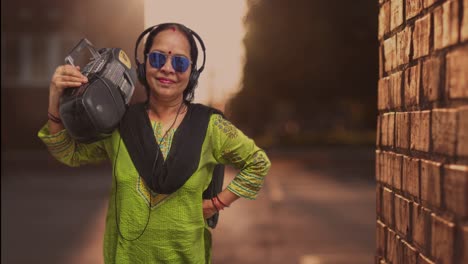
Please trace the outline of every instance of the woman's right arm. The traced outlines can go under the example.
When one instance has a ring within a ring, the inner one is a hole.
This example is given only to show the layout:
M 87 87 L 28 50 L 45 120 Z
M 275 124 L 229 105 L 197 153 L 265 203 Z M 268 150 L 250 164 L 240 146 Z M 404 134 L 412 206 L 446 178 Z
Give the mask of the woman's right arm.
M 80 72 L 79 67 L 75 67 L 71 65 L 62 65 L 57 67 L 53 75 L 49 88 L 49 100 L 48 113 L 53 116 L 60 118 L 59 109 L 59 105 L 60 99 L 63 93 L 66 88 L 76 88 L 80 86 L 88 81 L 86 77 Z M 50 119 L 48 121 L 49 133 L 54 134 L 64 129 L 63 123 L 59 122 L 55 122 Z
M 70 89 L 77 88 L 88 81 L 86 77 L 80 73 L 79 67 L 75 67 L 71 65 L 60 65 L 54 72 L 49 88 L 49 103 L 48 110 L 49 120 L 39 131 L 38 136 L 46 145 L 49 151 L 56 159 L 65 164 L 71 166 L 78 166 L 87 163 L 96 163 L 107 158 L 107 154 L 103 142 L 97 142 L 90 144 L 81 144 L 74 141 L 67 132 L 63 124 L 60 120 L 59 105 L 61 97 L 65 89 L 70 88 Z

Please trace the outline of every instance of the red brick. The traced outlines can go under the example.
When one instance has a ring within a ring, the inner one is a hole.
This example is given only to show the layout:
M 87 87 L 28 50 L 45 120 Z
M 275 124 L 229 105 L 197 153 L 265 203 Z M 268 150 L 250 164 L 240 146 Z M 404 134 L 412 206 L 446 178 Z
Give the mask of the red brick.
M 383 188 L 382 199 L 383 218 L 383 222 L 390 227 L 393 227 L 394 203 L 394 192 L 387 188 Z
M 428 204 L 437 208 L 441 208 L 441 201 L 442 203 L 441 194 L 442 191 L 441 186 L 441 163 L 423 160 L 421 162 L 421 198 L 423 202 Z
M 437 2 L 439 2 L 442 0 L 423 0 L 423 8 L 426 8 L 432 5 Z
M 380 136 L 381 130 L 381 126 L 380 128 L 381 120 L 380 122 L 381 118 L 379 114 L 377 117 L 376 124 L 376 146 L 378 147 L 380 146 L 380 142 L 381 134 Z
M 386 242 L 386 225 L 380 221 L 377 221 L 376 240 L 377 250 L 376 254 L 379 256 L 383 257 L 385 256 Z
M 375 152 L 375 177 L 377 182 L 380 182 L 381 180 L 381 161 L 380 157 L 382 152 L 383 151 L 377 150 Z
M 412 235 L 413 241 L 415 245 L 421 252 L 426 254 L 429 253 L 429 249 L 430 243 L 429 243 L 431 228 L 431 212 L 427 209 L 415 203 L 413 208 L 412 227 Z
M 418 264 L 435 264 L 435 263 L 426 257 L 420 254 L 418 257 Z
M 420 112 L 418 111 L 416 112 L 408 112 L 410 120 L 410 133 L 409 137 L 410 141 L 410 147 L 411 149 L 415 149 L 415 138 L 419 136 L 420 130 L 421 121 L 420 118 Z
M 461 250 L 461 257 L 460 255 L 461 262 L 459 263 L 468 263 L 468 225 L 464 225 L 466 226 L 462 226 L 461 229 L 462 245 L 459 247 L 463 250 Z
M 410 113 L 411 124 L 410 135 L 410 149 L 427 152 L 429 151 L 430 137 L 430 110 L 425 110 L 427 111 L 413 112 Z
M 379 39 L 382 39 L 385 33 L 386 35 L 390 30 L 390 2 L 385 2 L 381 7 L 379 11 L 379 27 L 378 31 L 379 35 L 378 34 Z
M 384 40 L 383 47 L 384 53 L 383 51 L 384 57 L 384 62 L 385 72 L 386 72 L 390 71 L 396 67 L 396 36 L 393 36 L 388 39 Z
M 393 162 L 392 158 L 391 160 L 392 154 L 391 152 L 385 152 L 384 157 L 384 167 L 385 171 L 384 176 L 384 182 L 389 185 L 393 184 L 392 183 L 392 160 Z
M 410 114 L 407 112 L 398 112 L 397 114 L 396 112 L 395 129 L 396 130 L 395 137 L 395 141 L 396 147 L 404 149 L 409 149 L 410 135 L 410 130 L 409 132 L 410 124 Z
M 389 113 L 388 122 L 388 130 L 387 137 L 388 135 L 387 143 L 388 141 L 388 146 L 392 147 L 396 144 L 394 144 L 395 134 L 395 113 Z
M 388 105 L 390 90 L 390 77 L 385 77 L 378 80 L 378 108 L 379 110 L 383 110 L 387 109 Z
M 430 129 L 431 111 L 429 110 L 424 110 L 426 111 L 421 111 L 420 115 L 421 117 L 420 133 L 421 138 L 416 141 L 416 149 L 422 151 L 428 152 L 429 151 L 430 143 Z
M 399 263 L 411 264 L 417 264 L 418 253 L 415 248 L 405 241 L 402 241 L 403 259 L 402 257 L 403 261 Z
M 382 151 L 380 155 L 380 181 L 383 183 L 388 184 L 388 176 L 389 169 L 387 165 L 388 161 L 387 160 L 387 156 L 388 156 L 387 152 L 383 151 Z
M 442 6 L 437 6 L 433 11 L 433 15 L 434 25 L 433 23 L 434 31 L 433 35 L 434 39 L 434 49 L 440 49 L 444 47 L 443 42 L 443 10 Z
M 390 26 L 390 30 L 394 30 L 394 29 L 402 24 L 404 20 L 403 15 L 404 15 L 403 8 L 403 0 L 391 0 L 390 6 L 391 12 Z
M 382 164 L 381 179 L 382 183 L 389 185 L 391 181 L 390 175 L 390 160 L 389 158 L 390 156 L 388 152 L 382 152 L 382 156 L 381 161 L 382 159 Z
M 431 139 L 433 143 L 433 151 L 437 153 L 444 154 L 451 156 L 455 155 L 456 132 L 457 111 L 454 109 L 434 109 L 432 112 L 432 126 L 431 124 L 432 134 Z
M 391 152 L 386 152 L 385 157 L 386 161 L 385 162 L 386 174 L 385 183 L 391 186 L 393 185 L 393 155 L 395 155 Z
M 398 33 L 397 34 L 396 42 L 397 60 L 397 65 L 407 64 L 409 62 L 410 58 L 411 34 L 412 34 L 411 29 L 410 27 L 406 27 L 405 29 Z
M 445 175 L 444 178 L 444 185 L 445 203 L 448 209 L 453 212 L 457 215 L 461 217 L 468 217 L 468 166 L 456 165 L 446 165 L 444 168 Z
M 458 141 L 457 150 L 457 155 L 463 157 L 468 157 L 468 132 L 467 134 L 468 128 L 468 106 L 467 106 L 460 108 L 458 112 L 458 117 L 459 119 L 457 137 Z
M 446 59 L 446 88 L 448 92 L 449 98 L 468 98 L 468 45 L 464 46 L 456 49 L 448 53 Z
M 415 106 L 419 105 L 420 100 L 419 95 L 420 79 L 420 75 L 421 69 L 420 64 L 415 65 L 417 66 L 413 66 L 409 68 L 405 71 L 405 85 L 404 89 L 405 101 L 405 105 L 406 107 Z
M 448 264 L 453 263 L 454 250 L 455 230 L 455 224 L 442 218 L 438 216 L 436 216 L 433 212 L 432 217 L 432 247 L 431 251 L 433 256 L 436 263 L 444 264 Z
M 388 135 L 387 137 L 388 131 L 388 124 L 389 114 L 387 113 L 385 113 L 381 115 L 381 145 L 384 146 L 388 146 Z
M 397 72 L 391 75 L 390 74 L 389 87 L 390 91 L 389 92 L 389 99 L 388 108 L 394 109 L 402 106 L 401 94 L 402 84 L 402 72 Z
M 379 78 L 383 78 L 384 72 L 384 66 L 383 49 L 383 45 L 380 45 L 378 49 L 379 59 Z
M 392 163 L 393 161 L 391 152 L 385 152 L 384 157 L 384 182 L 389 185 L 392 185 L 392 177 L 393 170 L 392 172 L 393 165 Z
M 381 219 L 382 217 L 382 188 L 380 184 L 377 184 L 376 187 L 376 211 L 377 219 Z
M 387 143 L 388 138 L 387 133 L 388 135 L 388 120 L 389 116 L 388 113 L 385 113 L 380 115 L 381 119 L 381 145 L 384 146 L 388 146 L 388 141 Z
M 403 155 L 399 154 L 392 153 L 391 158 L 391 176 L 392 174 L 391 184 L 394 188 L 399 190 L 401 189 L 402 169 L 402 165 Z
M 464 0 L 463 3 L 463 15 L 461 29 L 461 41 L 465 41 L 468 40 L 468 0 Z
M 423 5 L 423 0 L 406 0 L 406 19 L 408 20 L 417 15 L 421 12 Z
M 430 31 L 430 14 L 428 14 L 421 18 L 417 20 L 416 19 L 413 35 L 414 58 L 419 58 L 421 57 L 429 54 Z
M 398 244 L 399 240 L 395 232 L 391 230 L 389 230 L 387 231 L 386 252 L 386 259 L 391 263 L 399 263 L 397 262 L 398 258 L 398 253 L 397 251 L 399 247 Z
M 409 158 L 411 157 L 404 156 L 403 161 L 403 166 L 402 187 L 403 191 L 409 194 L 414 197 L 419 198 L 419 169 L 420 163 L 419 159 Z
M 381 166 L 382 168 L 381 162 L 381 158 L 382 151 L 377 149 L 375 152 L 376 153 L 375 160 L 376 161 L 375 166 L 375 173 L 376 181 L 380 182 L 381 181 L 382 173 Z
M 410 229 L 411 209 L 411 205 L 410 201 L 402 196 L 395 194 L 395 201 L 394 199 L 395 207 L 395 229 L 400 236 L 407 239 L 410 234 L 411 230 Z
M 439 92 L 441 73 L 441 59 L 437 57 L 433 57 L 423 62 L 422 71 L 422 82 L 423 96 L 426 100 L 431 101 L 437 101 L 439 98 Z
M 393 147 L 394 145 L 394 131 L 395 113 L 384 113 L 382 122 L 382 145 L 384 146 L 388 146 Z
M 394 168 L 393 186 L 398 189 L 401 190 L 402 188 L 402 180 L 403 160 L 403 156 L 405 155 L 400 154 L 396 154 L 394 158 L 393 168 Z
M 444 14 L 444 31 L 443 35 L 447 41 L 448 45 L 457 44 L 459 37 L 459 1 L 457 0 L 449 0 L 443 4 Z
M 459 35 L 458 20 L 458 0 L 449 0 L 434 10 L 434 49 L 440 49 L 457 43 Z
M 391 263 L 404 263 L 405 261 L 404 256 L 403 241 L 404 241 L 401 237 L 397 235 L 396 238 L 396 253 L 397 259 L 393 262 Z

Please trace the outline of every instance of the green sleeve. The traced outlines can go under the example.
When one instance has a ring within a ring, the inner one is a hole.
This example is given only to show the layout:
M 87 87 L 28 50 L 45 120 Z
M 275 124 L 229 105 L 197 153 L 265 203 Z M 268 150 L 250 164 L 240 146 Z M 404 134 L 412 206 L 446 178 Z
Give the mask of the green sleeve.
M 211 117 L 209 127 L 212 134 L 213 146 L 213 154 L 216 160 L 221 163 L 231 165 L 240 170 L 236 177 L 229 183 L 227 188 L 238 196 L 252 200 L 256 198 L 264 182 L 264 177 L 268 172 L 271 164 L 267 156 L 263 150 L 256 146 L 253 140 L 248 137 L 231 123 L 218 114 L 213 114 Z
M 38 137 L 44 142 L 52 156 L 56 158 L 59 161 L 71 167 L 76 167 L 85 164 L 94 163 L 98 163 L 108 158 L 107 152 L 103 140 L 88 144 L 84 144 L 76 142 L 72 139 L 65 129 L 55 134 L 50 134 L 48 126 L 46 123 L 38 132 Z

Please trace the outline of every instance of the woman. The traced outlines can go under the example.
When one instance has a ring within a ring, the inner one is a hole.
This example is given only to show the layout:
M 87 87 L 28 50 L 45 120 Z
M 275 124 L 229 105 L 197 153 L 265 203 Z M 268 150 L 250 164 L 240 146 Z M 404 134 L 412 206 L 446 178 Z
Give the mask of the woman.
M 76 143 L 69 135 L 61 122 L 59 115 L 59 101 L 64 89 L 80 86 L 88 81 L 78 69 L 66 64 L 57 68 L 51 80 L 49 102 L 49 121 L 39 132 L 39 136 L 54 157 L 70 166 L 77 166 L 88 163 L 95 163 L 108 159 L 113 163 L 113 181 L 107 216 L 104 243 L 104 255 L 105 263 L 211 263 L 211 235 L 206 220 L 241 197 L 255 200 L 271 164 L 264 151 L 258 148 L 255 143 L 214 110 L 210 116 L 201 148 L 195 152 L 199 153 L 198 162 L 191 174 L 179 187 L 166 193 L 158 193 L 140 176 L 129 154 L 127 144 L 122 142 L 120 130 L 114 131 L 111 137 L 89 144 Z M 170 158 L 175 144 L 180 148 L 191 148 L 190 142 L 186 143 L 183 138 L 177 137 L 177 131 L 183 129 L 190 131 L 187 125 L 195 110 L 202 106 L 191 103 L 195 86 L 190 79 L 196 67 L 198 52 L 191 30 L 180 24 L 170 23 L 157 26 L 148 36 L 145 46 L 145 69 L 142 81 L 148 92 L 148 99 L 143 115 L 149 119 L 154 135 L 153 139 L 159 148 L 164 160 L 156 158 L 158 167 Z M 239 169 L 239 173 L 218 195 L 211 199 L 202 199 L 202 193 L 209 187 L 216 164 L 230 164 Z M 176 168 L 184 167 L 186 161 L 178 159 Z M 184 57 L 190 61 L 186 66 Z

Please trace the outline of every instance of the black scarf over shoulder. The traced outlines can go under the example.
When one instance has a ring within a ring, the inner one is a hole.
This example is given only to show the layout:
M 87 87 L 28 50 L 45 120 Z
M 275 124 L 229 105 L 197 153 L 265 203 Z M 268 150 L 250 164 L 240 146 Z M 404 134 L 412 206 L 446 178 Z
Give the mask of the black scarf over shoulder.
M 136 104 L 129 107 L 121 121 L 120 128 L 120 133 L 133 162 L 134 165 L 147 186 L 156 193 L 165 194 L 170 194 L 182 187 L 190 177 L 197 169 L 199 165 L 202 148 L 211 114 L 215 113 L 223 115 L 220 111 L 200 104 L 189 104 L 186 115 L 174 134 L 170 150 L 166 160 L 164 159 L 155 136 L 147 113 L 145 104 Z M 219 164 L 215 168 L 212 180 L 208 188 L 203 194 L 203 198 L 208 199 L 213 197 L 221 191 L 224 174 L 224 166 Z M 153 164 L 156 157 L 156 165 L 153 173 Z
M 211 115 L 212 113 L 222 114 L 220 111 L 200 104 L 189 104 L 187 112 L 183 120 L 177 129 L 173 137 L 170 151 L 165 161 L 156 139 L 147 113 L 145 104 L 135 104 L 128 108 L 120 123 L 120 133 L 135 167 L 144 181 L 147 187 L 157 193 L 166 194 L 170 194 L 174 192 L 184 185 L 185 183 L 197 169 L 199 165 L 202 148 Z M 215 166 L 212 179 L 208 187 L 203 193 L 203 199 L 208 199 L 212 198 L 222 191 L 224 175 L 224 165 L 220 164 Z M 217 213 L 207 220 L 208 225 L 212 228 L 216 227 L 219 217 L 219 213 Z M 153 172 L 153 163 L 156 158 L 156 165 Z

